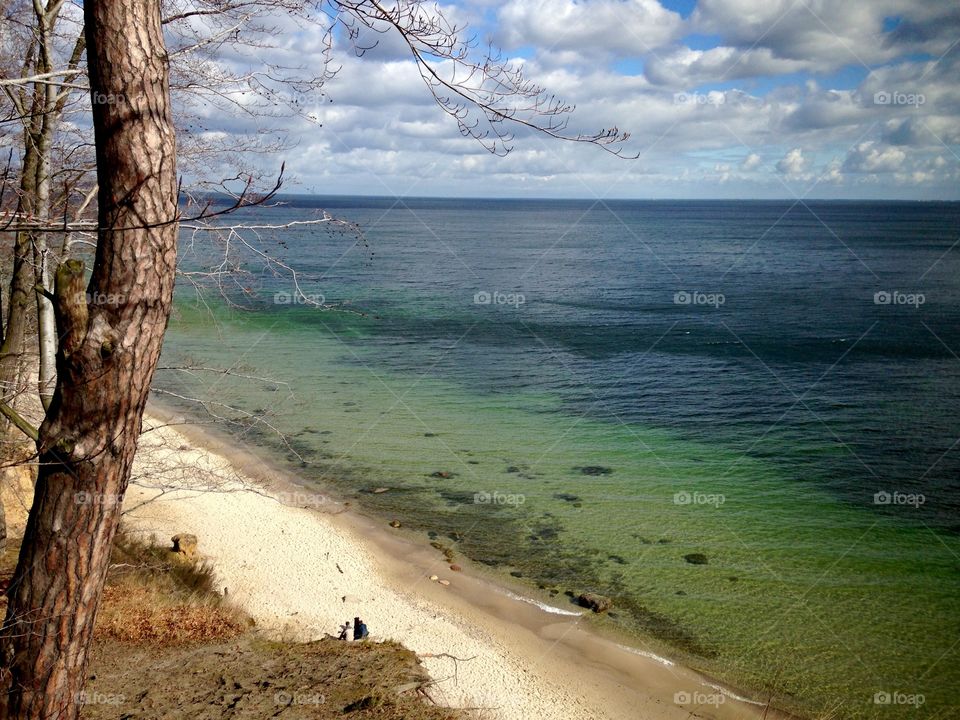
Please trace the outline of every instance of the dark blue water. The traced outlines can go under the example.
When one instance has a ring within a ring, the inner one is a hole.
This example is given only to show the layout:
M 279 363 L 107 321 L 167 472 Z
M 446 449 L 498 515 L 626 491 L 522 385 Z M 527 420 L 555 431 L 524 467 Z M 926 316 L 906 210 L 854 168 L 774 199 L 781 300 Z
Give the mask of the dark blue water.
M 918 518 L 947 530 L 960 530 L 960 421 L 956 420 L 960 386 L 960 205 L 939 203 L 631 202 L 321 198 L 290 198 L 287 207 L 258 215 L 273 222 L 314 217 L 318 207 L 358 224 L 364 237 L 299 231 L 284 234 L 283 258 L 298 269 L 304 289 L 378 316 L 370 329 L 382 362 L 397 370 L 416 372 L 425 368 L 482 392 L 542 391 L 557 395 L 571 414 L 658 427 L 780 463 L 799 477 L 819 484 L 843 501 L 861 504 L 879 490 L 925 494 Z M 475 305 L 476 292 L 522 293 L 524 305 Z M 723 295 L 723 304 L 678 304 L 677 293 Z M 259 279 L 262 290 L 288 289 L 288 279 Z M 875 293 L 890 293 L 891 304 L 876 304 Z

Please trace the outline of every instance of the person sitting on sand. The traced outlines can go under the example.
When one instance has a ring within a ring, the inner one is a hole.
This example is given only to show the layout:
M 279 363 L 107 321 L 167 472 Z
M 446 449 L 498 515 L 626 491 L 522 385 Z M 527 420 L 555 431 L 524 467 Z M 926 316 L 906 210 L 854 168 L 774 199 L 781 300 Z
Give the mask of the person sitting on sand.
M 337 640 L 348 640 L 348 632 L 352 626 L 348 620 L 344 625 L 341 626 L 339 635 Z
M 361 640 L 361 621 L 359 617 L 354 617 L 353 634 L 353 640 Z
M 369 636 L 369 632 L 366 624 L 361 619 L 359 627 L 360 631 L 359 633 L 360 639 L 365 639 Z

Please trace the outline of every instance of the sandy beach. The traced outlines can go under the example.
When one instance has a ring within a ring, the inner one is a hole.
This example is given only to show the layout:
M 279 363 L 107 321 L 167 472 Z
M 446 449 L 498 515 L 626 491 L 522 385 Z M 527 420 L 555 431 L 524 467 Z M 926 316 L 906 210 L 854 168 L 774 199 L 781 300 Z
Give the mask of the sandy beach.
M 124 501 L 125 527 L 165 542 L 175 533 L 196 533 L 201 554 L 213 562 L 225 592 L 254 618 L 263 632 L 305 642 L 335 633 L 344 622 L 360 615 L 368 625 L 372 640 L 395 639 L 418 653 L 436 683 L 430 694 L 438 704 L 476 709 L 480 717 L 506 720 L 592 718 L 751 718 L 764 716 L 764 705 L 719 686 L 699 674 L 641 649 L 623 647 L 586 628 L 583 614 L 571 605 L 539 606 L 489 581 L 464 562 L 462 572 L 451 571 L 445 558 L 422 539 L 366 517 L 350 506 L 321 492 L 301 487 L 260 459 L 195 426 L 184 426 L 156 410 L 147 418 L 133 480 Z M 766 717 L 785 717 L 770 710 Z

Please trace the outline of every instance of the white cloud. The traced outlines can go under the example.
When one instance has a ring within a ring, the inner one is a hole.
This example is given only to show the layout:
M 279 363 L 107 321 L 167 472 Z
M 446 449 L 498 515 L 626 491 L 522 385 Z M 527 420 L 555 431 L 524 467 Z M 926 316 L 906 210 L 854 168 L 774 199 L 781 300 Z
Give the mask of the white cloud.
M 499 31 L 505 45 L 510 49 L 532 45 L 542 49 L 569 51 L 579 54 L 594 55 L 610 52 L 622 56 L 633 57 L 642 55 L 675 39 L 681 30 L 683 22 L 679 14 L 666 9 L 656 0 L 510 0 L 498 11 Z
M 777 171 L 789 178 L 802 177 L 810 162 L 804 157 L 801 148 L 793 148 L 776 164 Z
M 878 147 L 874 141 L 867 141 L 858 145 L 849 152 L 843 164 L 844 171 L 858 173 L 879 173 L 894 172 L 900 169 L 907 157 L 905 152 L 901 149 L 896 147 Z
M 755 153 L 750 153 L 743 161 L 740 166 L 741 170 L 748 172 L 757 169 L 761 163 L 761 158 L 759 154 Z
M 838 185 L 843 183 L 845 179 L 842 173 L 842 165 L 840 161 L 834 158 L 828 165 L 825 171 L 819 179 L 819 182 L 829 184 Z
M 809 68 L 811 63 L 807 61 L 782 59 L 774 57 L 772 51 L 767 48 L 741 50 L 733 47 L 718 47 L 708 50 L 694 50 L 686 47 L 672 49 L 669 53 L 659 53 L 649 58 L 645 68 L 645 75 L 655 84 L 680 88 L 694 87 L 705 83 L 726 81 L 796 72 Z
M 938 56 L 946 51 L 956 38 L 960 14 L 955 4 L 931 0 L 871 0 L 867 3 L 843 0 L 699 0 L 691 23 L 701 32 L 719 34 L 727 44 L 743 48 L 768 49 L 774 58 L 804 62 L 809 68 L 825 72 L 849 65 L 864 65 L 883 62 L 906 53 L 927 52 Z M 884 19 L 902 17 L 900 28 L 884 33 Z

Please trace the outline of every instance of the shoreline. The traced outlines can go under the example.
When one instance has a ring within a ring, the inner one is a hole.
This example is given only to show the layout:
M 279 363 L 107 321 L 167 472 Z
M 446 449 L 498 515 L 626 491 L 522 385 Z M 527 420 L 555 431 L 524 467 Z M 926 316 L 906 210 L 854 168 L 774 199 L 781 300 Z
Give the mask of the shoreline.
M 522 593 L 523 588 L 492 580 L 470 562 L 456 559 L 463 571 L 451 572 L 448 561 L 422 537 L 402 529 L 388 529 L 386 522 L 303 483 L 294 474 L 271 466 L 267 460 L 198 425 L 169 426 L 180 415 L 151 404 L 143 425 L 161 428 L 145 433 L 134 481 L 126 497 L 125 525 L 165 538 L 182 531 L 198 535 L 201 554 L 212 560 L 232 599 L 252 615 L 261 629 L 290 639 L 309 640 L 335 633 L 343 620 L 363 616 L 374 639 L 394 638 L 419 654 L 436 683 L 434 699 L 441 704 L 479 710 L 481 717 L 512 719 L 538 716 L 544 720 L 576 718 L 688 718 L 693 711 L 701 718 L 762 718 L 765 704 L 644 648 L 618 643 L 583 620 L 589 612 L 559 607 Z M 769 708 L 766 718 L 794 717 Z M 433 575 L 450 582 L 448 586 L 429 580 Z

